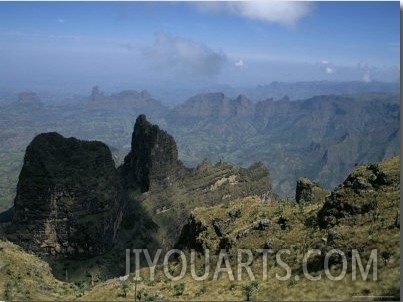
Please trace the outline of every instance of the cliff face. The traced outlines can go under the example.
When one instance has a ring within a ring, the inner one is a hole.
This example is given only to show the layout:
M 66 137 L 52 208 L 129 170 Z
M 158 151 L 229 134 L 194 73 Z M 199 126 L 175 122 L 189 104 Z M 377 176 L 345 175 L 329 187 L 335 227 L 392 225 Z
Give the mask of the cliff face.
M 130 153 L 126 156 L 122 169 L 123 176 L 129 186 L 139 186 L 141 192 L 149 191 L 151 183 L 155 181 L 161 184 L 166 184 L 171 182 L 178 174 L 184 168 L 178 160 L 178 151 L 174 138 L 156 125 L 153 125 L 147 121 L 145 115 L 141 115 L 137 118 L 132 135 L 131 149 Z
M 20 173 L 15 202 L 15 214 L 9 232 L 9 239 L 27 249 L 39 254 L 45 254 L 94 255 L 101 254 L 110 249 L 116 239 L 121 217 L 120 198 L 120 183 L 109 148 L 104 143 L 93 141 L 81 141 L 74 138 L 66 138 L 56 133 L 46 133 L 36 136 L 26 150 L 23 167 Z

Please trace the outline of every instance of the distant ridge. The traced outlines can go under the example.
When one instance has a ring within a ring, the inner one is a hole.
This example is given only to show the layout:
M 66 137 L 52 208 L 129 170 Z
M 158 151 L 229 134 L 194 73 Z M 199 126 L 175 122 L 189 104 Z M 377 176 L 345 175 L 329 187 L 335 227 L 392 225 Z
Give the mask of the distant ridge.
M 302 174 L 329 189 L 337 185 L 356 164 L 381 160 L 386 157 L 397 155 L 400 149 L 398 134 L 400 130 L 400 99 L 398 94 L 376 93 L 366 93 L 350 95 L 321 95 L 298 101 L 292 101 L 287 97 L 277 100 L 270 98 L 255 103 L 243 95 L 232 99 L 221 93 L 206 93 L 197 95 L 173 109 L 167 118 L 168 128 L 177 140 L 181 159 L 187 166 L 194 166 L 206 157 L 213 161 L 223 159 L 238 165 L 247 166 L 256 160 L 261 160 L 268 166 L 273 177 L 273 191 L 284 196 L 294 195 L 295 189 L 295 180 Z
M 259 85 L 254 89 L 249 89 L 245 94 L 252 99 L 257 101 L 264 100 L 269 96 L 275 99 L 279 99 L 285 96 L 289 97 L 292 100 L 301 100 L 313 97 L 313 96 L 333 94 L 338 95 L 348 94 L 367 93 L 377 92 L 390 93 L 400 93 L 400 83 L 373 81 L 370 82 L 354 81 L 336 82 L 332 81 L 310 81 L 308 82 L 295 82 L 291 83 L 285 82 L 274 82 L 264 85 Z

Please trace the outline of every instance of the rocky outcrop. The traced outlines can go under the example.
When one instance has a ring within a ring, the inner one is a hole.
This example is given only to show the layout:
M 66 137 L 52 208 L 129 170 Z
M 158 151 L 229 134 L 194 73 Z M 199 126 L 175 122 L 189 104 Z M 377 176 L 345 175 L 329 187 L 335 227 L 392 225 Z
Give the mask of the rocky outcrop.
M 317 183 L 313 182 L 307 178 L 305 177 L 300 177 L 297 182 L 296 190 L 296 194 L 295 198 L 297 203 L 307 203 L 324 201 L 325 196 L 329 194 L 330 193 L 326 190 L 321 188 Z
M 332 192 L 326 199 L 325 203 L 322 208 L 318 213 L 318 218 L 319 224 L 322 228 L 331 227 L 339 223 L 341 219 L 360 214 L 364 214 L 373 211 L 375 215 L 382 198 L 378 197 L 383 192 L 397 190 L 400 188 L 400 157 L 394 157 L 377 164 L 372 164 L 358 167 L 349 174 L 345 181 Z
M 153 182 L 164 185 L 168 185 L 185 169 L 178 160 L 178 152 L 175 140 L 172 136 L 165 131 L 160 129 L 157 125 L 153 125 L 148 122 L 145 115 L 140 115 L 137 119 L 134 128 L 131 145 L 131 151 L 126 157 L 122 169 L 122 174 L 125 179 L 128 186 L 136 186 L 140 188 L 141 192 L 145 192 L 149 190 Z
M 37 254 L 56 254 L 88 256 L 102 254 L 111 248 L 116 239 L 122 213 L 120 195 L 120 184 L 117 172 L 109 149 L 105 144 L 95 141 L 83 141 L 73 138 L 65 138 L 56 132 L 41 134 L 34 138 L 27 148 L 22 169 L 20 173 L 15 202 L 15 213 L 7 236 L 12 241 Z
M 197 251 L 201 252 L 205 249 L 209 249 L 210 247 L 206 242 L 201 235 L 207 231 L 208 227 L 204 222 L 196 218 L 195 214 L 190 214 L 187 224 L 184 225 L 181 231 L 181 233 L 176 245 L 176 248 L 183 249 L 183 248 L 194 249 Z

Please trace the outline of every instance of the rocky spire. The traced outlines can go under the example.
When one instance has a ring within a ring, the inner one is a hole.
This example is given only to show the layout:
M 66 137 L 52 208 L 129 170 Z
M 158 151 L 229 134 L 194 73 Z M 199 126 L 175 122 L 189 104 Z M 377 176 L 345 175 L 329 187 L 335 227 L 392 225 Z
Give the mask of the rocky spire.
M 175 140 L 172 136 L 165 131 L 160 129 L 159 127 L 148 122 L 145 115 L 139 115 L 135 123 L 132 136 L 131 149 L 130 153 L 126 157 L 122 170 L 129 186 L 135 185 L 140 187 L 141 192 L 145 192 L 149 190 L 153 181 L 164 184 L 169 184 L 178 174 L 183 167 L 178 160 L 178 152 Z

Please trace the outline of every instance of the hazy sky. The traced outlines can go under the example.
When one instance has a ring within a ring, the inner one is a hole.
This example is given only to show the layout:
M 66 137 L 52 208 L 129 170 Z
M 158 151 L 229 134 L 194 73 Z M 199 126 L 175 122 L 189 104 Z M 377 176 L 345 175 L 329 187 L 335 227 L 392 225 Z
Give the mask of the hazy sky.
M 370 81 L 374 80 L 397 81 L 400 73 L 400 10 L 399 2 L 382 2 L 0 2 L 0 90 L 8 87 L 61 89 L 66 87 L 89 91 L 91 86 L 97 84 L 105 89 L 126 88 L 140 89 L 153 87 L 202 86 L 217 84 L 227 84 L 237 86 L 267 84 L 272 81 L 347 80 Z

